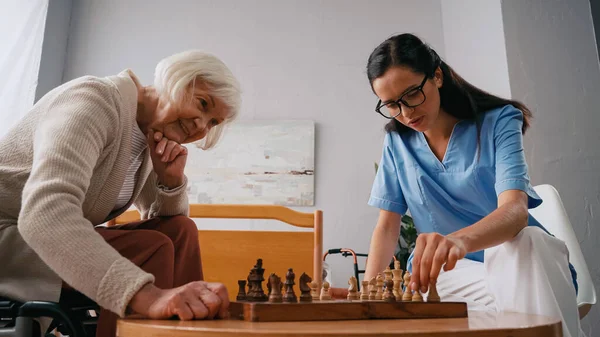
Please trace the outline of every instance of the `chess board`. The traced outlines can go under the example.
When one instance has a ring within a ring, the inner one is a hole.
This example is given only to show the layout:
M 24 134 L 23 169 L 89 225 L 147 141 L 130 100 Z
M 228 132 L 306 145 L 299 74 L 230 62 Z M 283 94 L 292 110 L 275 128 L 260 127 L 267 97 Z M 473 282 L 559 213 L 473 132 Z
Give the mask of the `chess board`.
M 442 318 L 459 318 L 468 316 L 466 303 L 462 302 L 395 302 L 373 301 L 357 301 L 336 300 L 332 301 L 325 301 L 289 303 L 249 302 L 232 302 L 230 308 L 231 318 L 241 320 L 256 322 L 308 321 L 347 320 L 390 319 Z

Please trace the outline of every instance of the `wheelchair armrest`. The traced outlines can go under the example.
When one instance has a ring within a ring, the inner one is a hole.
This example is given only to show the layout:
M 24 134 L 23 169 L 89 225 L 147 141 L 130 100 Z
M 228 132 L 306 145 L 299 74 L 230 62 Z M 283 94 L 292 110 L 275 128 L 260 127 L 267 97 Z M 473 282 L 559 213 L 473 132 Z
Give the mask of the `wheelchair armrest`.
M 28 301 L 19 306 L 17 316 L 24 317 L 38 318 L 39 317 L 49 317 L 62 322 L 65 326 L 71 332 L 73 337 L 80 337 L 85 336 L 83 328 L 80 324 L 76 324 L 66 312 L 61 307 L 58 303 L 41 301 Z

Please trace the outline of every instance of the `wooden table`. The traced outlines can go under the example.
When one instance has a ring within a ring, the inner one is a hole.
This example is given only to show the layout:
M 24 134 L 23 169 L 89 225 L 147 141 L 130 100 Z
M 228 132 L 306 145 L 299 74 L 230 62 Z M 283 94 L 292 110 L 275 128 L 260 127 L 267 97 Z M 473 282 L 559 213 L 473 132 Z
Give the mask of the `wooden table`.
M 421 337 L 430 336 L 443 337 L 441 336 L 516 337 L 535 336 L 562 337 L 562 327 L 559 319 L 549 317 L 507 312 L 497 313 L 470 311 L 467 318 L 433 319 L 363 320 L 341 321 L 275 322 L 249 322 L 237 320 L 191 321 L 165 320 L 145 320 L 125 319 L 119 320 L 117 337 L 133 337 L 142 336 L 146 337 L 231 336 L 347 336 L 370 336 L 374 335 L 397 336 L 416 336 Z

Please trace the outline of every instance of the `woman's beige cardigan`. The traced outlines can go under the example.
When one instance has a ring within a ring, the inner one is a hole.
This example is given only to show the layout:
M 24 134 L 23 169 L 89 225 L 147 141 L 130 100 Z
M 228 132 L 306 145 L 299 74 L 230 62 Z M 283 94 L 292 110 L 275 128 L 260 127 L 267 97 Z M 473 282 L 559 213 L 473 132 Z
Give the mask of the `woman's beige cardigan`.
M 104 307 L 122 316 L 130 299 L 144 285 L 153 281 L 153 277 L 123 257 L 97 234 L 94 227 L 116 216 L 119 212 L 111 214 L 123 183 L 129 162 L 133 129 L 136 125 L 137 89 L 127 71 L 105 78 L 84 77 L 68 82 L 50 92 L 37 103 L 22 121 L 0 140 L 0 295 L 21 300 L 45 300 L 58 301 L 63 280 Z M 149 155 L 146 151 L 132 199 L 144 219 L 156 216 L 188 215 L 186 184 L 169 192 L 159 188 Z M 129 208 L 130 203 L 121 210 Z

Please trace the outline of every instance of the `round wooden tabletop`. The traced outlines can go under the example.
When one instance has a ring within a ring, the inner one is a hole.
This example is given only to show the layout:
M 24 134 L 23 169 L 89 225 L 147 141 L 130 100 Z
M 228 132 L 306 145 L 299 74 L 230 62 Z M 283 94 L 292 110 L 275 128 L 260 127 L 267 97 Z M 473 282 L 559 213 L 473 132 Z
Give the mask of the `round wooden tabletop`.
M 370 336 L 374 335 L 397 336 L 434 336 L 438 337 L 445 336 L 512 337 L 538 336 L 557 337 L 562 337 L 562 327 L 559 319 L 549 317 L 509 312 L 496 313 L 490 312 L 470 311 L 467 318 L 421 319 L 391 319 L 336 321 L 271 322 L 249 322 L 238 320 L 183 321 L 173 320 L 153 320 L 123 319 L 118 321 L 117 337 L 135 337 L 139 336 L 152 337 L 224 336 L 349 336 Z

